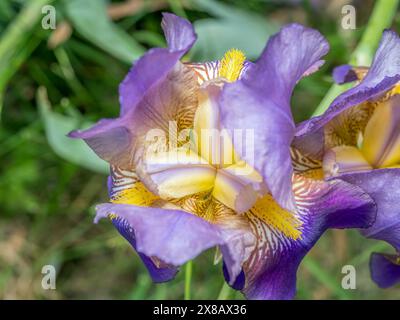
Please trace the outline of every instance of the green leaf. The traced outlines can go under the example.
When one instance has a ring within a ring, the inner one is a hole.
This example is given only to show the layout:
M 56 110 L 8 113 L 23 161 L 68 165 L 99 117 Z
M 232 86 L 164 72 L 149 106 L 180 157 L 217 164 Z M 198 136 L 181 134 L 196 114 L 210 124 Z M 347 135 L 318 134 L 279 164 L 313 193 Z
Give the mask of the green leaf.
M 110 20 L 106 12 L 106 3 L 102 0 L 69 0 L 64 2 L 67 15 L 76 30 L 85 38 L 115 57 L 126 63 L 131 64 L 136 59 L 140 57 L 145 51 L 143 47 L 135 41 L 133 37 L 121 29 Z
M 43 122 L 44 122 L 47 139 L 49 144 L 55 153 L 62 158 L 73 163 L 88 169 L 99 173 L 108 174 L 109 170 L 108 164 L 97 156 L 87 145 L 84 141 L 72 139 L 66 136 L 71 131 L 77 128 L 80 123 L 79 119 L 75 117 L 61 115 L 52 111 L 47 96 L 46 89 L 41 86 L 37 92 L 37 102 Z M 85 127 L 90 125 L 86 122 Z
M 266 44 L 268 38 L 278 30 L 277 25 L 268 21 L 263 17 L 255 13 L 248 11 L 240 10 L 224 4 L 209 0 L 193 1 L 200 10 L 206 11 L 218 18 L 210 18 L 201 20 L 197 20 L 194 24 L 196 32 L 198 36 L 198 40 L 192 50 L 193 60 L 210 60 L 221 59 L 225 52 L 233 47 L 242 50 L 250 60 L 257 58 Z

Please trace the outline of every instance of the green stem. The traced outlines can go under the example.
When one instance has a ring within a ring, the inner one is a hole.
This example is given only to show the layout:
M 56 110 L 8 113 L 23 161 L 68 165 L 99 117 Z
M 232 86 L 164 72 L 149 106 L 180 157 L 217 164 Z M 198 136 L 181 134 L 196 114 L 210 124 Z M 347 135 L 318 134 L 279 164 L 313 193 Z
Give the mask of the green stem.
M 367 66 L 371 64 L 374 53 L 379 43 L 383 30 L 391 26 L 394 17 L 400 0 L 377 0 L 369 20 L 366 28 L 358 45 L 350 57 L 349 63 L 353 65 L 363 66 Z M 337 96 L 351 87 L 351 85 L 338 85 L 334 84 L 329 90 L 319 105 L 314 112 L 312 116 L 317 116 L 323 113 Z
M 192 259 L 191 261 L 187 262 L 185 266 L 185 279 L 184 296 L 184 300 L 190 300 L 191 298 L 191 284 L 192 272 L 193 264 Z
M 231 292 L 231 288 L 229 286 L 225 281 L 218 295 L 217 300 L 228 300 L 230 296 Z

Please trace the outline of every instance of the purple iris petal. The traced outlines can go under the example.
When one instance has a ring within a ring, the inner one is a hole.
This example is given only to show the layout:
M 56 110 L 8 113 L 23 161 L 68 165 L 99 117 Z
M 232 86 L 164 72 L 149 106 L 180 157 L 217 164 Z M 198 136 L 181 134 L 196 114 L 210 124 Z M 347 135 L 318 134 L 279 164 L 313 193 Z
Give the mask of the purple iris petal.
M 378 214 L 375 223 L 369 228 L 361 232 L 368 238 L 383 240 L 392 245 L 395 249 L 400 250 L 400 170 L 395 168 L 389 169 L 377 169 L 367 172 L 347 174 L 340 176 L 340 179 L 360 187 L 370 195 L 376 203 L 378 208 Z
M 130 132 L 127 127 L 126 119 L 118 118 L 116 119 L 103 119 L 89 129 L 83 131 L 79 130 L 73 131 L 68 134 L 68 137 L 84 139 L 87 144 L 94 150 L 99 157 L 108 162 L 113 163 L 119 166 L 128 167 L 130 162 L 129 155 L 126 151 L 131 144 L 132 137 Z
M 165 282 L 173 279 L 178 271 L 178 268 L 172 266 L 158 267 L 151 258 L 142 253 L 138 252 L 140 257 L 147 268 L 154 282 Z M 128 223 L 123 219 L 119 218 L 115 218 L 112 222 L 121 235 L 130 243 L 132 247 L 136 250 L 136 242 L 135 235 L 132 229 Z
M 151 50 L 136 62 L 123 81 L 120 86 L 120 92 L 121 115 L 123 115 L 137 105 L 152 86 L 166 77 L 167 75 L 179 60 L 192 46 L 196 39 L 196 35 L 192 26 L 189 21 L 169 13 L 164 13 L 162 23 L 163 30 L 168 44 L 168 48 L 157 48 Z
M 110 174 L 107 178 L 107 187 L 109 199 L 111 197 L 112 193 L 113 180 L 111 175 Z
M 230 231 L 215 224 L 211 224 L 203 219 L 192 214 L 179 210 L 143 207 L 123 204 L 104 204 L 96 206 L 97 214 L 95 220 L 96 224 L 102 218 L 108 217 L 111 214 L 115 214 L 117 218 L 126 223 L 122 228 L 120 224 L 115 225 L 124 237 L 128 239 L 138 252 L 148 257 L 155 257 L 167 264 L 177 267 L 194 258 L 203 251 L 216 246 L 220 246 L 227 268 L 232 283 L 234 283 L 241 270 L 241 264 L 244 257 L 244 241 L 241 240 L 243 236 L 239 230 L 234 230 Z
M 259 271 L 256 277 L 251 278 L 246 274 L 247 285 L 243 290 L 247 298 L 254 299 L 292 299 L 296 291 L 296 274 L 300 262 L 324 232 L 329 228 L 364 228 L 369 226 L 375 221 L 376 207 L 372 199 L 360 188 L 339 180 L 328 182 L 313 180 L 308 180 L 307 186 L 303 185 L 302 190 L 296 196 L 298 203 L 299 217 L 303 223 L 302 228 L 302 235 L 300 239 L 295 240 L 288 238 L 284 238 L 275 230 L 271 228 L 264 230 L 268 235 L 267 239 L 270 247 L 262 265 L 258 267 Z
M 131 205 L 119 204 L 102 204 L 97 207 L 97 219 L 108 216 L 108 214 L 113 213 L 127 222 L 135 232 L 136 244 L 137 250 L 149 256 L 155 256 L 166 263 L 172 264 L 178 266 L 193 258 L 199 254 L 204 250 L 223 243 L 222 237 L 218 228 L 210 224 L 204 220 L 191 214 L 178 210 L 172 210 L 156 208 L 140 207 Z
M 133 142 L 132 131 L 132 115 L 136 108 L 151 89 L 163 81 L 178 62 L 181 57 L 190 49 L 196 38 L 194 31 L 190 23 L 185 19 L 169 14 L 164 14 L 162 25 L 170 48 L 159 48 L 151 49 L 135 63 L 120 86 L 120 102 L 121 106 L 120 117 L 115 119 L 105 119 L 101 120 L 90 129 L 81 131 L 81 130 L 74 131 L 69 134 L 70 137 L 84 139 L 88 144 L 102 159 L 122 167 L 130 167 L 132 164 L 131 154 L 125 151 L 131 147 Z
M 387 288 L 392 286 L 400 282 L 400 265 L 395 263 L 394 264 L 394 260 L 398 258 L 398 256 L 381 254 L 377 253 L 373 253 L 371 256 L 370 263 L 371 277 L 378 286 L 382 288 Z
M 400 169 L 394 168 L 389 169 L 377 169 L 366 172 L 347 174 L 341 176 L 339 178 L 359 186 L 369 194 L 373 198 L 377 205 L 378 211 L 376 221 L 370 228 L 360 231 L 365 237 L 386 241 L 398 251 L 400 251 L 400 205 L 399 201 L 400 193 Z M 386 256 L 377 254 L 373 254 L 370 261 L 371 277 L 380 287 L 385 288 L 391 286 L 400 281 L 400 266 L 388 260 Z
M 243 271 L 243 269 L 237 277 L 236 280 L 232 283 L 231 287 L 236 290 L 242 290 L 245 284 L 245 275 Z M 223 274 L 225 279 L 227 283 L 231 283 L 231 282 L 228 270 L 224 261 L 223 266 Z
M 174 51 L 186 51 L 191 48 L 195 41 L 197 37 L 193 28 L 193 27 L 189 21 L 173 14 L 169 13 L 163 13 L 162 27 L 166 38 L 169 50 Z
M 340 113 L 349 108 L 365 101 L 371 100 L 383 94 L 400 81 L 400 38 L 395 32 L 385 29 L 378 49 L 373 60 L 371 67 L 363 80 L 359 84 L 340 95 L 334 100 L 326 112 L 322 115 L 305 121 L 299 125 L 296 131 L 296 136 L 303 136 L 317 131 Z M 343 76 L 343 69 L 340 74 Z
M 294 87 L 303 75 L 315 70 L 321 63 L 320 58 L 327 53 L 329 46 L 321 34 L 316 31 L 297 24 L 292 24 L 285 27 L 276 35 L 270 39 L 260 58 L 252 65 L 248 69 L 241 79 L 224 87 L 221 99 L 221 122 L 229 130 L 243 130 L 250 129 L 254 130 L 255 142 L 254 149 L 241 155 L 244 160 L 253 165 L 263 176 L 275 199 L 285 208 L 295 211 L 295 204 L 292 191 L 292 168 L 290 156 L 290 147 L 294 134 L 295 128 L 290 108 L 290 100 Z M 233 140 L 237 152 L 241 153 L 240 146 L 242 142 Z

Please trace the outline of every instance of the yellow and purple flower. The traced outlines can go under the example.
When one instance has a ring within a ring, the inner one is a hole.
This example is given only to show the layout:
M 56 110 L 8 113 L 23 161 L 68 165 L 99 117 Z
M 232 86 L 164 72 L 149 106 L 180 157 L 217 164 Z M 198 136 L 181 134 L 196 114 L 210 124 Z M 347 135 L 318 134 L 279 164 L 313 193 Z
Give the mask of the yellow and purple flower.
M 155 282 L 172 280 L 180 266 L 207 249 L 218 246 L 223 262 L 223 273 L 228 283 L 252 299 L 288 299 L 294 296 L 296 288 L 296 272 L 301 260 L 327 228 L 369 227 L 375 219 L 375 204 L 361 188 L 340 180 L 329 182 L 322 181 L 322 171 L 319 164 L 301 153 L 292 143 L 295 133 L 295 127 L 290 108 L 290 99 L 295 85 L 303 77 L 317 70 L 324 63 L 320 58 L 328 52 L 328 43 L 317 31 L 295 24 L 288 25 L 270 39 L 259 59 L 254 63 L 247 61 L 241 50 L 231 50 L 219 61 L 200 63 L 184 63 L 179 61 L 197 39 L 189 21 L 170 14 L 164 14 L 162 25 L 169 47 L 152 49 L 136 62 L 120 86 L 121 111 L 119 118 L 102 120 L 89 130 L 71 132 L 70 137 L 84 139 L 93 150 L 111 165 L 109 184 L 110 203 L 98 205 L 96 221 L 107 216 L 140 255 Z
M 296 141 L 302 148 L 322 162 L 325 178 L 330 179 L 339 178 L 352 184 L 359 186 L 373 198 L 377 205 L 377 215 L 376 222 L 369 228 L 361 232 L 367 237 L 386 241 L 397 250 L 397 255 L 389 255 L 373 254 L 370 261 L 371 275 L 374 281 L 381 287 L 388 287 L 400 281 L 400 114 L 400 40 L 398 35 L 391 31 L 385 30 L 383 36 L 370 68 L 360 67 L 354 68 L 348 65 L 339 67 L 334 70 L 334 78 L 336 82 L 341 83 L 357 81 L 357 85 L 337 97 L 323 115 L 304 122 L 298 127 Z

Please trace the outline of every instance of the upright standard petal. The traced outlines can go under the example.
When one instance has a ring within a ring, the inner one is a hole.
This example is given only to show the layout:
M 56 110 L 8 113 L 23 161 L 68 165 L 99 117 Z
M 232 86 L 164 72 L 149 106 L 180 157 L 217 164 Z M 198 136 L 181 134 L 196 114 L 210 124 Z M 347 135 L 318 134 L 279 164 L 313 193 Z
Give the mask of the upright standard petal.
M 221 117 L 222 123 L 228 130 L 253 130 L 255 139 L 253 150 L 240 156 L 261 173 L 273 195 L 282 206 L 290 210 L 295 210 L 295 204 L 291 186 L 292 170 L 290 155 L 290 147 L 294 134 L 295 128 L 290 109 L 290 99 L 296 83 L 304 76 L 316 70 L 322 64 L 321 57 L 327 53 L 329 46 L 321 34 L 316 31 L 297 24 L 293 24 L 283 28 L 279 33 L 271 38 L 258 61 L 254 64 L 250 65 L 241 79 L 224 87 L 221 102 Z M 240 155 L 240 146 L 242 141 L 234 141 L 236 150 Z
M 172 47 L 151 49 L 135 63 L 120 86 L 120 101 L 121 109 L 119 118 L 113 119 L 103 119 L 90 129 L 73 131 L 69 136 L 73 138 L 81 138 L 103 159 L 115 165 L 122 167 L 129 168 L 133 166 L 134 151 L 130 150 L 136 146 L 136 135 L 131 130 L 137 130 L 135 121 L 143 121 L 144 113 L 154 118 L 165 105 L 170 109 L 161 112 L 170 115 L 177 111 L 178 105 L 184 111 L 188 109 L 188 105 L 197 104 L 188 98 L 191 92 L 188 88 L 193 83 L 197 83 L 194 74 L 179 63 L 179 59 L 190 49 L 196 38 L 193 28 L 188 21 L 170 14 L 166 14 L 162 23 L 168 44 Z M 168 126 L 168 119 L 164 119 L 163 127 Z
M 123 81 L 120 86 L 120 92 L 121 116 L 138 104 L 144 96 L 147 91 L 155 84 L 165 78 L 169 72 L 179 60 L 192 46 L 196 39 L 196 35 L 192 26 L 187 20 L 169 13 L 164 13 L 162 22 L 161 24 L 168 44 L 168 48 L 159 48 L 153 49 L 137 61 Z
M 191 48 L 195 41 L 197 37 L 193 28 L 193 27 L 189 21 L 173 14 L 169 13 L 163 13 L 163 19 L 161 25 L 163 29 L 165 37 L 167 41 L 168 47 L 170 51 L 186 51 Z
M 359 84 L 343 93 L 336 98 L 329 107 L 327 111 L 322 115 L 303 122 L 298 128 L 296 132 L 296 136 L 303 136 L 317 131 L 342 112 L 365 101 L 373 100 L 379 97 L 387 91 L 391 89 L 396 83 L 400 81 L 400 37 L 394 32 L 386 29 L 383 33 L 379 47 L 376 52 L 371 66 L 364 78 Z M 343 82 L 348 75 L 350 68 L 343 67 L 334 74 L 336 80 Z

